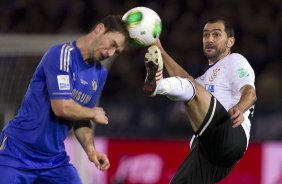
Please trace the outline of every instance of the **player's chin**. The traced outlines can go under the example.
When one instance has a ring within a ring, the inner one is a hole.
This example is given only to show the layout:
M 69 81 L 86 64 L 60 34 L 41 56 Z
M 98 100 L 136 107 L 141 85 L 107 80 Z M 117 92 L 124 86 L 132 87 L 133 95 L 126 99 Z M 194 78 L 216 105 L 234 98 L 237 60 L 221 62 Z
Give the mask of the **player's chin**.
M 215 52 L 204 52 L 205 55 L 208 60 L 213 60 L 217 58 L 217 56 Z
M 208 48 L 204 49 L 204 52 L 207 57 L 213 57 L 215 53 L 215 50 L 213 49 L 206 49 Z

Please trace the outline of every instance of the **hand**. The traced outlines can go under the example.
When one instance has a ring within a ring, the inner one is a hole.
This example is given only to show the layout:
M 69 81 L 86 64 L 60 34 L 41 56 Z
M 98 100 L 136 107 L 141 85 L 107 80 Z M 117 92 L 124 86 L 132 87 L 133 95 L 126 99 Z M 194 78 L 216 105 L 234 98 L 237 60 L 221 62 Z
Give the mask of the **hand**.
M 108 124 L 108 117 L 107 117 L 105 112 L 103 108 L 99 107 L 95 107 L 93 108 L 94 114 L 93 122 L 94 121 L 96 123 L 100 124 L 104 124 L 104 125 Z
M 99 170 L 103 171 L 107 170 L 110 166 L 109 160 L 105 154 L 95 151 L 94 147 L 93 149 L 89 150 L 87 154 L 88 155 L 88 159 L 95 164 L 95 165 Z
M 233 126 L 231 127 L 235 128 L 239 126 L 244 121 L 244 117 L 242 111 L 237 107 L 235 106 L 231 108 L 231 110 L 230 108 L 228 112 L 232 121 L 233 121 Z

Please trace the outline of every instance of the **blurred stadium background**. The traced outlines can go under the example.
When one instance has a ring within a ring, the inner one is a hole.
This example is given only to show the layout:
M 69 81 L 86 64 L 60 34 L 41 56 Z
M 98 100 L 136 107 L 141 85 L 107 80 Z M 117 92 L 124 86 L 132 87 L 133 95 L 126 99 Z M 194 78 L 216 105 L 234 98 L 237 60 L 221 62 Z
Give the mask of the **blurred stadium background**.
M 202 29 L 206 19 L 211 16 L 220 15 L 229 18 L 235 27 L 236 43 L 233 51 L 243 54 L 248 60 L 256 72 L 256 83 L 258 100 L 256 104 L 255 115 L 252 121 L 252 128 L 250 148 L 244 158 L 231 175 L 224 180 L 221 184 L 282 184 L 282 79 L 281 75 L 282 69 L 282 0 L 255 1 L 235 0 L 199 0 L 195 1 L 183 0 L 145 0 L 141 1 L 111 0 L 94 0 L 0 0 L 0 130 L 15 115 L 33 72 L 44 52 L 54 44 L 71 41 L 90 30 L 96 21 L 109 14 L 122 14 L 136 6 L 144 6 L 154 9 L 161 17 L 163 24 L 163 31 L 161 37 L 163 45 L 174 58 L 189 72 L 196 77 L 202 73 L 206 66 L 206 60 L 202 53 L 201 43 Z M 111 65 L 107 82 L 99 104 L 105 108 L 111 123 L 107 126 L 96 126 L 95 134 L 97 147 L 109 154 L 112 165 L 107 173 L 101 173 L 88 163 L 85 155 L 78 144 L 71 135 L 66 142 L 67 149 L 82 178 L 84 183 L 107 184 L 157 184 L 168 183 L 175 170 L 188 152 L 188 142 L 192 132 L 181 103 L 174 103 L 163 97 L 149 98 L 145 97 L 142 92 L 142 87 L 145 74 L 145 68 L 143 64 L 144 48 L 131 48 L 126 52 L 121 54 Z

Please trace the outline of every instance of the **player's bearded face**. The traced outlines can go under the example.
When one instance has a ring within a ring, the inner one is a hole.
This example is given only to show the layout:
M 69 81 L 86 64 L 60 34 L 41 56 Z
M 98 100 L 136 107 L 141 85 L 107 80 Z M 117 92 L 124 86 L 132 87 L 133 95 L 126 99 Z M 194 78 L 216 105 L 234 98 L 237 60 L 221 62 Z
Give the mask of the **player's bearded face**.
M 227 49 L 228 38 L 226 33 L 224 30 L 224 25 L 221 23 L 207 23 L 204 29 L 203 38 L 203 49 L 204 53 L 208 60 L 215 62 L 219 60 L 223 57 L 229 52 Z
M 226 40 L 225 42 L 217 44 L 206 44 L 204 47 L 204 53 L 208 60 L 218 61 L 219 60 L 223 57 L 220 57 L 226 52 L 227 46 L 226 48 L 227 42 Z

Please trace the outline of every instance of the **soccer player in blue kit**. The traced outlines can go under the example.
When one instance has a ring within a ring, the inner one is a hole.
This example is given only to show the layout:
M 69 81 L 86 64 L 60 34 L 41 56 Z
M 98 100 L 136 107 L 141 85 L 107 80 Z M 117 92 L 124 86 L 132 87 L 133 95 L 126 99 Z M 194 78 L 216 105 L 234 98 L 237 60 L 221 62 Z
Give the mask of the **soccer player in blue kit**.
M 108 119 L 103 108 L 95 106 L 100 95 L 106 80 L 107 72 L 106 68 L 101 65 L 100 61 L 113 56 L 123 51 L 127 44 L 129 38 L 129 34 L 126 26 L 119 15 L 109 15 L 97 23 L 91 32 L 71 43 L 56 45 L 51 48 L 46 52 L 38 66 L 31 80 L 28 88 L 17 115 L 5 126 L 0 135 L 0 170 L 1 176 L 0 183 L 10 184 L 37 183 L 82 183 L 76 170 L 69 161 L 69 157 L 65 151 L 64 141 L 72 127 L 76 137 L 85 151 L 90 161 L 94 163 L 99 170 L 107 170 L 110 164 L 106 155 L 96 150 L 94 145 L 92 125 L 90 121 L 100 124 L 108 124 Z

